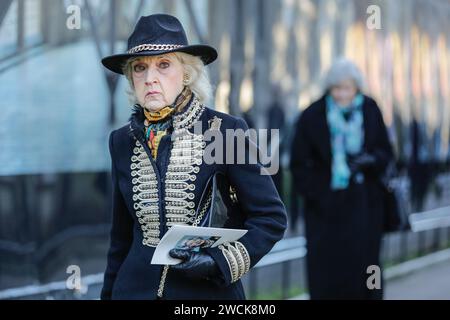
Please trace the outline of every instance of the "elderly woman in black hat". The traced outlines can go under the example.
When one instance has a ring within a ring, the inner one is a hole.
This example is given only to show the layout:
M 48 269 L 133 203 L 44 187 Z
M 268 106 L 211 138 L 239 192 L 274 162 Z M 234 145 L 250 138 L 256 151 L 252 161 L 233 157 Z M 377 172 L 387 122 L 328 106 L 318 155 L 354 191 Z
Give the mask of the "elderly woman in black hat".
M 283 235 L 286 227 L 285 209 L 270 177 L 261 173 L 264 169 L 260 163 L 204 162 L 204 152 L 208 142 L 204 133 L 208 130 L 215 130 L 225 137 L 225 129 L 248 129 L 246 122 L 239 118 L 215 111 L 203 105 L 210 97 L 211 88 L 205 66 L 217 59 L 216 49 L 206 45 L 189 45 L 181 23 L 174 16 L 158 14 L 140 18 L 128 41 L 127 53 L 106 57 L 101 61 L 106 68 L 127 77 L 135 103 L 129 124 L 111 132 L 109 142 L 112 165 L 113 199 L 111 240 L 101 299 L 245 299 L 240 278 L 264 256 Z M 201 248 L 198 252 L 178 249 L 170 251 L 172 257 L 181 259 L 181 263 L 170 267 L 150 264 L 156 246 L 170 227 L 176 224 L 204 226 L 212 207 L 210 181 L 218 172 L 224 175 L 229 184 L 228 196 L 236 202 L 223 227 L 246 229 L 247 233 L 238 240 L 215 247 Z M 243 152 L 248 152 L 250 142 L 247 137 Z M 194 129 L 199 123 L 201 131 Z

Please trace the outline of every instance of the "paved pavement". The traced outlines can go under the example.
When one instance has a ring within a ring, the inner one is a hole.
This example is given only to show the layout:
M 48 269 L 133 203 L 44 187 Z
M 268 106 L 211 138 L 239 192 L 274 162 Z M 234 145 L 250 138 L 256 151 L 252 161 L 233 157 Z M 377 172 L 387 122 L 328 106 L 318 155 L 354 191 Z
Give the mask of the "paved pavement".
M 387 300 L 397 299 L 416 300 L 428 299 L 450 300 L 450 260 L 436 264 L 402 277 L 390 280 L 386 283 L 385 298 Z

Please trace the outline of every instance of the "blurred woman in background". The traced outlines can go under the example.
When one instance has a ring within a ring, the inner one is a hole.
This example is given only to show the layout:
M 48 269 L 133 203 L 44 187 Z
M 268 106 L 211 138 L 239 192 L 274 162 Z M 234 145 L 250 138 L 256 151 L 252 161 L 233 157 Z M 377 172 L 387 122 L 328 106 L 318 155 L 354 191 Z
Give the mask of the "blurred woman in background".
M 362 93 L 363 78 L 358 68 L 350 61 L 341 58 L 331 67 L 326 76 L 324 96 L 303 111 L 298 121 L 292 147 L 291 166 L 297 191 L 304 197 L 305 223 L 308 250 L 307 263 L 310 299 L 382 299 L 382 289 L 368 289 L 367 280 L 371 273 L 367 273 L 367 268 L 372 265 L 380 266 L 379 256 L 383 219 L 383 192 L 379 183 L 379 179 L 388 163 L 393 159 L 393 153 L 381 112 L 375 101 Z

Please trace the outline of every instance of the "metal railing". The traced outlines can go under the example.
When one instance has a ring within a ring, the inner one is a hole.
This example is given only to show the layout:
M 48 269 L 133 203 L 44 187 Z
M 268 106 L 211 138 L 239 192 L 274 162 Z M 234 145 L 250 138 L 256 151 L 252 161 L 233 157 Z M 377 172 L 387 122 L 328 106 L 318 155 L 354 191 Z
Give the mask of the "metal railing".
M 385 264 L 393 264 L 431 252 L 436 251 L 441 247 L 446 248 L 450 243 L 445 243 L 443 247 L 439 245 L 442 234 L 441 229 L 446 233 L 447 242 L 450 238 L 450 206 L 445 207 L 418 213 L 414 213 L 409 216 L 411 227 L 411 232 L 398 232 L 394 234 L 388 234 L 384 236 L 385 245 L 385 249 L 390 247 L 389 242 L 393 247 L 396 241 L 400 245 L 400 249 L 395 258 L 386 254 L 384 261 Z M 295 260 L 305 258 L 307 253 L 306 246 L 306 239 L 303 237 L 293 237 L 295 238 L 284 239 L 275 245 L 271 252 L 260 261 L 249 275 L 249 297 L 257 297 L 258 291 L 257 287 L 258 283 L 257 279 L 258 269 L 282 263 L 282 286 L 281 299 L 289 298 L 289 280 L 291 275 L 289 263 Z M 424 237 L 418 237 L 417 251 L 412 255 L 408 249 L 408 234 L 432 231 L 433 242 L 427 248 L 422 241 Z M 394 236 L 401 237 L 394 241 Z

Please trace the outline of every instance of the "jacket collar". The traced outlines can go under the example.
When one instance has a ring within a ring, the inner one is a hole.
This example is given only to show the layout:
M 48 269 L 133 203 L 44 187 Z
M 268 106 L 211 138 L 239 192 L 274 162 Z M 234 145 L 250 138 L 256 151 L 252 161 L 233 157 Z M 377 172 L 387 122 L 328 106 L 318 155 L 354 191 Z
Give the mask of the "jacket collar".
M 173 127 L 174 130 L 190 129 L 199 118 L 203 111 L 204 107 L 199 101 L 195 94 L 193 93 L 189 102 L 182 110 L 176 112 L 172 115 Z M 129 119 L 129 134 L 133 136 L 140 141 L 142 141 L 145 139 L 144 134 L 144 124 L 145 116 L 144 112 L 143 107 L 136 103 L 133 107 L 132 113 Z

